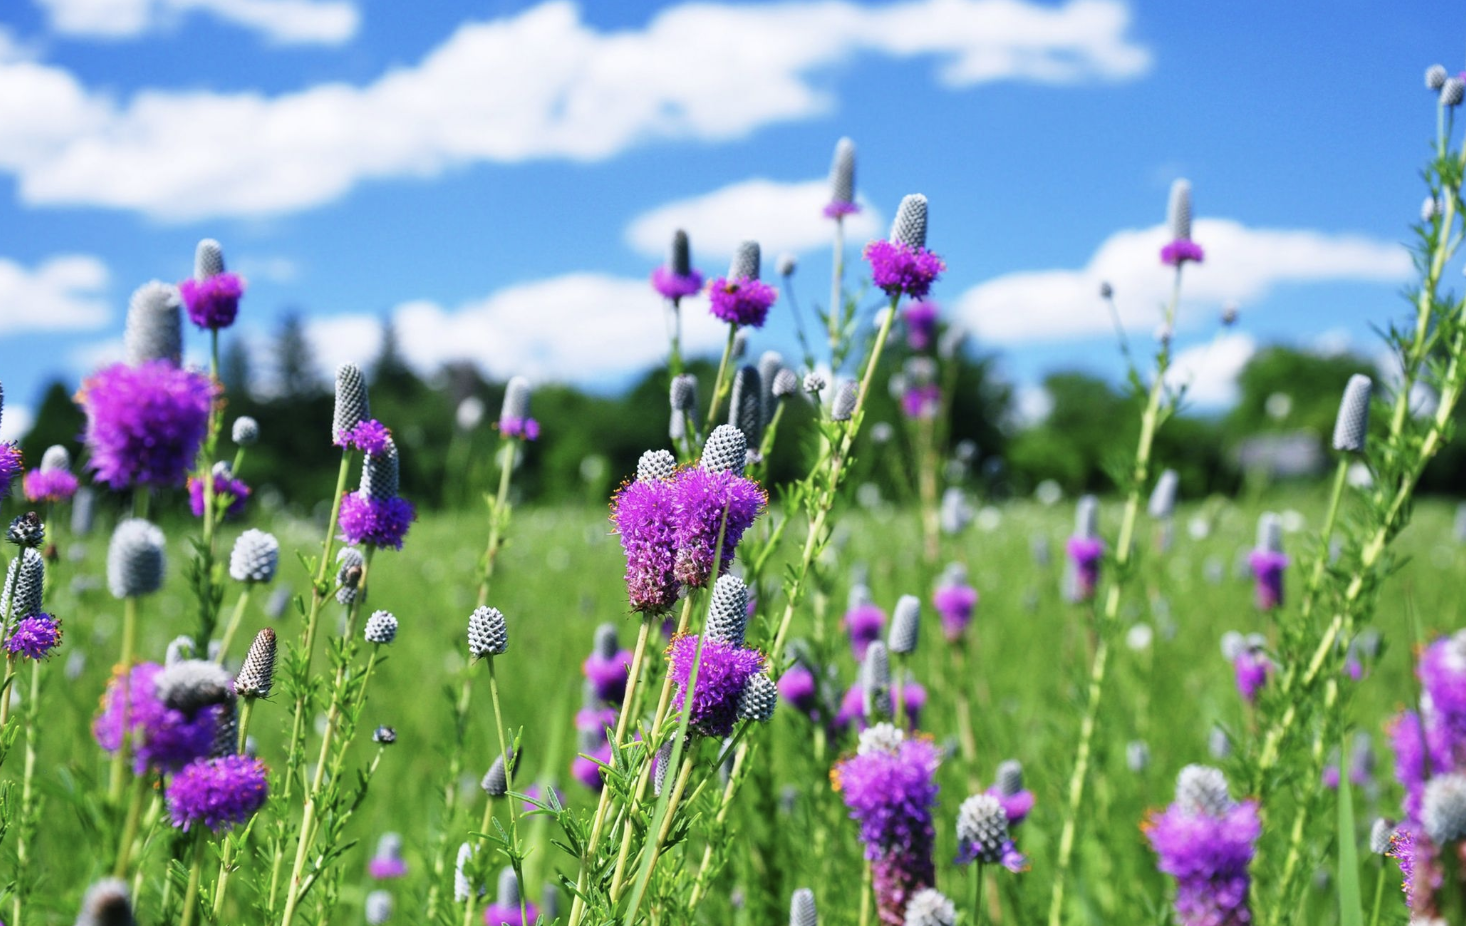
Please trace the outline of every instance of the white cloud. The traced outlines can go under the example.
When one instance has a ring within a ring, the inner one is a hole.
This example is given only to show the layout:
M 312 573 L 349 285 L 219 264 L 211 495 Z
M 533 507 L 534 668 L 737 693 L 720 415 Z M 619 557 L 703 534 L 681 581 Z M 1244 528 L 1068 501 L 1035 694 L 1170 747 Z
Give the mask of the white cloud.
M 1256 341 L 1247 334 L 1231 333 L 1221 335 L 1206 343 L 1179 351 L 1174 357 L 1166 378 L 1167 385 L 1173 389 L 1186 388 L 1186 402 L 1191 405 L 1207 407 L 1230 406 L 1238 399 L 1237 378 L 1257 350 Z
M 730 257 L 741 241 L 751 238 L 760 242 L 767 277 L 773 275 L 773 261 L 784 251 L 802 252 L 830 246 L 833 224 L 820 213 L 831 197 L 827 180 L 787 183 L 757 178 L 735 183 L 703 195 L 667 203 L 635 217 L 626 229 L 626 240 L 637 251 L 650 257 L 664 256 L 674 231 L 680 228 L 689 232 L 695 258 L 703 256 Z M 878 234 L 882 220 L 862 198 L 863 210 L 845 220 L 847 241 L 861 243 Z M 716 275 L 720 269 L 703 266 L 708 275 Z
M 230 269 L 240 274 L 248 281 L 257 281 L 281 284 L 294 282 L 298 279 L 300 272 L 299 264 L 293 259 L 278 255 L 246 255 L 231 261 Z
M 146 89 L 124 99 L 84 86 L 66 69 L 9 58 L 0 61 L 0 169 L 16 174 L 20 198 L 30 205 L 80 204 L 134 210 L 167 220 L 276 214 L 322 204 L 371 178 L 435 175 L 456 165 L 552 158 L 596 161 L 656 140 L 718 141 L 744 137 L 767 125 L 812 117 L 835 108 L 827 72 L 859 55 L 935 59 L 939 80 L 956 89 L 1004 79 L 1064 84 L 1133 79 L 1150 68 L 1150 53 L 1129 36 L 1130 11 L 1120 0 L 1073 0 L 1055 7 L 1024 0 L 907 0 L 870 8 L 847 0 L 793 0 L 748 6 L 698 2 L 666 8 L 637 30 L 598 31 L 566 0 L 549 0 L 513 16 L 464 24 L 420 61 L 392 69 L 366 85 L 327 83 L 277 95 Z
M 28 433 L 34 422 L 34 415 L 30 407 L 6 404 L 3 409 L 3 415 L 0 415 L 0 440 L 20 440 Z
M 95 257 L 83 255 L 63 255 L 50 258 L 33 268 L 28 268 L 8 259 L 0 258 L 0 333 L 19 330 L 85 330 L 100 327 L 109 319 L 110 309 L 104 294 L 109 278 L 107 267 Z
M 1168 237 L 1162 225 L 1146 229 L 1117 231 L 1101 245 L 1084 269 L 1052 270 L 1010 273 L 967 290 L 958 300 L 958 313 L 987 341 L 1007 344 L 1091 336 L 1113 331 L 1113 322 L 1098 294 L 1101 282 L 1111 282 L 1123 326 L 1132 331 L 1151 331 L 1161 320 L 1161 306 L 1169 300 L 1173 273 L 1159 263 L 1158 253 Z M 1395 282 L 1406 279 L 1412 267 L 1409 255 L 1402 245 L 1355 235 L 1334 235 L 1311 230 L 1255 229 L 1227 219 L 1200 219 L 1194 223 L 1194 239 L 1205 247 L 1206 261 L 1186 266 L 1179 327 L 1195 322 L 1200 312 L 1212 313 L 1220 303 L 1260 299 L 1276 285 L 1336 280 Z
M 404 358 L 416 369 L 427 374 L 447 362 L 468 361 L 498 379 L 521 374 L 537 381 L 584 382 L 639 371 L 666 359 L 667 341 L 663 303 L 645 280 L 578 273 L 512 286 L 450 309 L 428 300 L 409 301 L 396 307 L 391 314 Z M 362 363 L 374 358 L 380 346 L 381 319 L 367 315 L 346 315 L 310 321 L 307 328 L 314 354 L 324 370 L 348 361 Z M 727 326 L 710 317 L 704 295 L 682 301 L 684 352 L 695 354 L 722 348 Z
M 341 44 L 356 35 L 360 22 L 359 12 L 353 4 L 344 0 L 37 0 L 47 14 L 51 27 L 60 34 L 94 38 L 117 39 L 130 38 L 171 26 L 185 14 L 203 12 L 240 27 L 257 31 L 270 41 L 281 44 Z

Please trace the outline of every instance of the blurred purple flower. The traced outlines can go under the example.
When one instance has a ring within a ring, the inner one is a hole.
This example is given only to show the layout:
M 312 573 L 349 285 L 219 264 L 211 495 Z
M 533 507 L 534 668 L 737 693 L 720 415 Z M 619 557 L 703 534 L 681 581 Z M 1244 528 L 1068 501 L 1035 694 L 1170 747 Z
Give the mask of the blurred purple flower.
M 661 266 L 654 270 L 651 277 L 651 282 L 655 290 L 665 298 L 675 301 L 688 296 L 694 295 L 702 289 L 704 279 L 701 273 L 693 269 L 686 275 L 679 275 L 669 266 Z
M 64 469 L 49 470 L 37 469 L 26 473 L 23 482 L 24 493 L 29 502 L 61 502 L 71 499 L 79 489 L 79 480 L 75 475 Z M 0 445 L 0 483 L 9 485 L 4 473 L 5 466 L 3 459 L 6 445 Z M 4 497 L 5 493 L 4 489 L 0 489 L 0 498 Z
M 711 313 L 716 317 L 730 324 L 760 328 L 765 322 L 769 309 L 777 301 L 777 292 L 773 287 L 753 278 L 729 280 L 723 276 L 713 280 L 709 287 Z
M 961 639 L 970 623 L 979 600 L 978 591 L 965 583 L 945 584 L 937 588 L 933 595 L 933 604 L 939 615 L 946 639 L 950 642 L 956 642 Z
M 224 512 L 225 518 L 233 518 L 241 514 L 253 490 L 241 480 L 215 472 L 213 479 L 216 504 L 227 498 L 228 504 Z M 189 504 L 194 517 L 203 518 L 205 511 L 205 481 L 197 477 L 189 477 L 188 482 Z
M 1261 549 L 1255 549 L 1249 553 L 1248 562 L 1255 579 L 1255 598 L 1258 609 L 1271 610 L 1282 605 L 1284 596 L 1283 573 L 1289 563 L 1289 557 L 1284 553 Z
M 172 824 L 186 832 L 195 824 L 200 823 L 217 832 L 247 821 L 264 803 L 268 794 L 266 770 L 262 762 L 254 757 L 236 754 L 194 761 L 173 776 L 165 788 Z
M 924 247 L 916 248 L 909 245 L 882 239 L 868 243 L 863 254 L 871 266 L 874 284 L 892 297 L 902 293 L 918 299 L 927 296 L 931 285 L 946 268 L 941 258 Z
M 83 382 L 76 398 L 88 417 L 84 440 L 90 452 L 89 464 L 97 480 L 116 490 L 140 485 L 174 487 L 183 485 L 203 440 L 216 387 L 206 376 L 176 367 L 169 360 L 152 360 L 135 367 L 119 363 L 102 369 Z
M 902 311 L 902 316 L 906 326 L 907 342 L 909 348 L 914 351 L 928 351 L 935 341 L 939 308 L 935 303 L 924 301 L 917 301 L 906 304 Z
M 231 326 L 236 319 L 239 302 L 245 288 L 243 280 L 236 274 L 228 271 L 215 274 L 202 281 L 189 277 L 178 284 L 178 291 L 191 321 L 201 330 L 218 330 Z
M 121 747 L 125 728 L 131 732 L 135 773 L 140 775 L 148 768 L 170 771 L 177 771 L 196 759 L 207 756 L 213 746 L 220 706 L 205 707 L 192 717 L 164 705 L 157 695 L 155 681 L 163 667 L 156 663 L 146 662 L 135 665 L 127 677 L 127 709 L 124 716 L 122 675 L 114 675 L 102 699 L 102 711 L 93 724 L 94 738 L 106 752 L 115 752 Z

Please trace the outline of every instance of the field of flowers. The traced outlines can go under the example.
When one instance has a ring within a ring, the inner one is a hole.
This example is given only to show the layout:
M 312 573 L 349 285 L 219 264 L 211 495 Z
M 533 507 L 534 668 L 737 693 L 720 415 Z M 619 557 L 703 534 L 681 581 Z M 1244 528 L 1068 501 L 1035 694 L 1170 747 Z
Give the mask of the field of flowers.
M 401 496 L 395 422 L 375 419 L 361 368 L 339 369 L 333 417 L 312 434 L 272 434 L 270 422 L 229 417 L 217 376 L 219 349 L 244 295 L 217 242 L 201 241 L 192 279 L 141 286 L 129 311 L 125 361 L 98 370 L 78 391 L 87 434 L 26 468 L 12 444 L 0 445 L 7 539 L 0 746 L 0 916 L 8 923 L 554 923 L 902 924 L 1168 922 L 1199 924 L 1466 922 L 1466 635 L 1459 634 L 1463 528 L 1449 502 L 1413 499 L 1422 470 L 1449 439 L 1466 376 L 1464 304 L 1441 279 L 1463 237 L 1463 155 L 1451 133 L 1464 82 L 1432 67 L 1439 131 L 1415 245 L 1421 277 L 1387 335 L 1400 381 L 1342 383 L 1332 476 L 1324 486 L 1269 490 L 1244 500 L 1184 500 L 1154 441 L 1185 398 L 1165 381 L 1187 267 L 1207 258 L 1192 236 L 1190 184 L 1175 182 L 1156 270 L 1175 282 L 1152 353 L 1127 346 L 1140 436 L 1109 497 L 989 503 L 966 490 L 962 449 L 947 446 L 951 359 L 962 339 L 923 299 L 950 259 L 928 235 L 926 197 L 906 196 L 887 238 L 863 245 L 861 269 L 885 306 L 864 309 L 843 265 L 843 221 L 855 208 L 853 144 L 836 147 L 828 209 L 837 257 L 828 313 L 802 334 L 803 360 L 742 362 L 740 343 L 779 299 L 755 242 L 744 243 L 726 274 L 705 282 L 680 231 L 652 281 L 669 310 L 669 405 L 644 410 L 671 423 L 601 510 L 534 507 L 514 491 L 515 463 L 533 442 L 555 440 L 555 422 L 533 418 L 529 383 L 511 380 L 498 421 L 497 484 L 481 506 L 429 515 Z M 285 507 L 249 497 L 250 448 L 310 440 L 341 448 L 336 493 Z M 902 397 L 898 468 L 910 474 L 913 504 L 888 508 L 847 478 L 862 426 L 868 395 L 889 385 Z M 678 302 L 705 287 L 729 334 L 716 377 L 704 384 L 682 370 Z M 762 477 L 778 443 L 795 442 L 809 459 L 806 477 L 771 494 Z M 210 343 L 210 371 L 180 366 L 185 317 Z M 800 401 L 820 410 L 808 433 L 780 431 L 784 408 Z M 882 356 L 902 358 L 898 383 L 874 382 Z M 1412 402 L 1417 384 L 1433 391 L 1429 409 Z M 98 516 L 99 490 L 119 503 Z M 1097 306 L 1125 298 L 1105 285 Z

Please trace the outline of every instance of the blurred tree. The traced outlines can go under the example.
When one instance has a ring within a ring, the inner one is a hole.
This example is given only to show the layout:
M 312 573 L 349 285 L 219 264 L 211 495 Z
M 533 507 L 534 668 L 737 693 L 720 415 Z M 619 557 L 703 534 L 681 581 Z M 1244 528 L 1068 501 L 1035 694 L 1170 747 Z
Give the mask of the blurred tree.
M 73 455 L 73 471 L 81 474 L 77 464 L 81 455 L 80 443 L 85 427 L 85 415 L 74 400 L 72 391 L 60 380 L 49 383 L 45 390 L 31 429 L 20 442 L 27 470 L 39 466 L 45 450 L 52 445 L 59 444 L 66 447 Z
M 320 385 L 316 377 L 313 353 L 306 337 L 302 318 L 298 309 L 290 308 L 281 316 L 275 340 L 274 353 L 278 394 L 284 399 L 304 399 L 319 395 Z

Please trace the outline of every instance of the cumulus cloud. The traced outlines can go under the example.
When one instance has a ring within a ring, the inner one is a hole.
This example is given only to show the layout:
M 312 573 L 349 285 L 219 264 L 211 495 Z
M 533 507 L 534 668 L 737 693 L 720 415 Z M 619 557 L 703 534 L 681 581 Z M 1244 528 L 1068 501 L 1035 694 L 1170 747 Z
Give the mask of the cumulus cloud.
M 1130 10 L 1119 0 L 1073 0 L 1055 7 L 1025 0 L 905 0 L 871 8 L 848 0 L 794 0 L 749 6 L 699 2 L 665 8 L 640 28 L 604 32 L 585 22 L 576 4 L 549 0 L 515 15 L 463 25 L 416 63 L 394 68 L 368 84 L 327 83 L 277 95 L 148 89 L 124 99 L 84 85 L 64 68 L 9 57 L 0 61 L 0 169 L 15 174 L 21 200 L 32 205 L 79 204 L 134 210 L 168 220 L 277 214 L 319 205 L 372 178 L 434 175 L 452 167 L 479 162 L 513 163 L 536 159 L 602 160 L 639 144 L 671 140 L 716 141 L 741 138 L 769 124 L 809 118 L 835 107 L 826 73 L 860 55 L 934 60 L 939 81 L 955 89 L 1006 79 L 1062 84 L 1133 79 L 1150 68 L 1150 53 L 1130 36 Z M 208 0 L 231 8 L 268 0 Z
M 114 39 L 132 38 L 173 25 L 185 15 L 196 12 L 208 14 L 222 21 L 258 32 L 268 40 L 280 44 L 340 44 L 352 38 L 359 28 L 360 16 L 355 6 L 344 0 L 38 0 L 54 30 L 61 34 L 93 38 Z
M 89 330 L 105 325 L 111 315 L 105 292 L 109 278 L 107 266 L 95 257 L 83 255 L 64 255 L 50 258 L 31 269 L 8 259 L 0 258 L 0 333 L 27 330 Z
M 1206 343 L 1179 351 L 1174 357 L 1166 378 L 1167 385 L 1173 389 L 1185 388 L 1187 404 L 1204 407 L 1218 407 L 1233 405 L 1238 397 L 1237 378 L 1257 350 L 1256 341 L 1250 336 L 1239 332 L 1220 336 Z
M 820 213 L 830 198 L 829 184 L 824 180 L 789 183 L 757 178 L 729 185 L 703 195 L 667 203 L 635 217 L 626 229 L 626 240 L 635 250 L 650 257 L 664 256 L 673 232 L 680 228 L 689 232 L 695 256 L 730 257 L 740 242 L 749 238 L 759 241 L 766 265 L 766 275 L 773 275 L 772 261 L 783 251 L 801 252 L 831 246 L 832 223 Z M 878 235 L 881 225 L 880 218 L 863 199 L 863 211 L 845 219 L 847 241 L 859 242 Z M 703 266 L 704 271 L 715 276 L 722 268 Z
M 507 287 L 483 298 L 450 308 L 425 299 L 399 304 L 391 313 L 402 354 L 412 367 L 426 374 L 449 362 L 468 361 L 495 379 L 521 374 L 537 381 L 588 382 L 636 372 L 666 359 L 665 309 L 646 281 L 589 273 L 578 273 Z M 328 371 L 347 361 L 359 363 L 374 357 L 380 346 L 381 320 L 370 315 L 344 315 L 309 321 L 308 335 L 317 360 Z M 705 295 L 682 301 L 684 351 L 696 354 L 718 349 L 726 336 L 726 327 L 709 315 Z
M 0 440 L 20 440 L 28 433 L 34 422 L 34 416 L 30 408 L 23 406 L 6 404 L 0 417 Z
M 1007 344 L 1057 340 L 1108 333 L 1114 324 L 1098 294 L 1101 282 L 1111 282 L 1122 324 L 1131 331 L 1152 331 L 1161 320 L 1159 307 L 1170 298 L 1172 274 L 1158 262 L 1158 254 L 1168 235 L 1162 225 L 1146 229 L 1117 231 L 1101 245 L 1084 268 L 1009 273 L 965 291 L 958 299 L 957 312 L 980 336 L 991 342 Z M 1204 310 L 1208 321 L 1220 303 L 1260 299 L 1278 284 L 1343 280 L 1393 283 L 1407 279 L 1413 265 L 1404 246 L 1362 236 L 1305 230 L 1251 228 L 1230 219 L 1200 219 L 1194 223 L 1193 237 L 1206 248 L 1206 262 L 1187 266 L 1180 326 L 1196 321 Z

